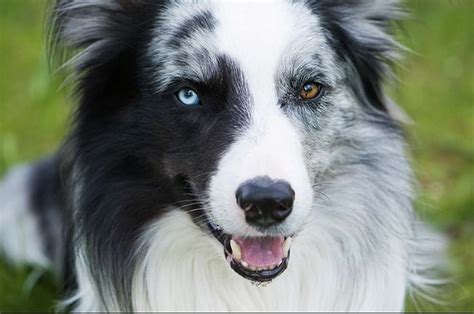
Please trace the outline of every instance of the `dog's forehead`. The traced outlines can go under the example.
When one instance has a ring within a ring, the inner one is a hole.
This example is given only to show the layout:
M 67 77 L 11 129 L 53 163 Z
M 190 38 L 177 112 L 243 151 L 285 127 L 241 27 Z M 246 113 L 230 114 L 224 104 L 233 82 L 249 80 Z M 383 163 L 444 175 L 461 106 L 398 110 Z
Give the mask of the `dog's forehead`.
M 168 75 L 192 76 L 204 81 L 216 64 L 216 58 L 223 55 L 232 59 L 241 69 L 248 83 L 256 89 L 264 83 L 276 82 L 277 76 L 286 71 L 285 67 L 303 67 L 308 63 L 314 62 L 316 56 L 323 59 L 318 66 L 331 64 L 332 56 L 326 52 L 329 50 L 317 16 L 302 2 L 286 0 L 235 1 L 213 0 L 209 1 L 180 2 L 170 5 L 162 17 L 151 47 L 153 56 L 160 65 L 162 74 L 160 77 L 161 83 L 166 84 Z
M 315 30 L 319 29 L 317 18 L 302 4 L 291 1 L 257 1 L 253 2 L 217 1 L 213 2 L 215 15 L 218 22 L 215 30 L 218 49 L 227 55 L 238 61 L 250 85 L 255 88 L 254 94 L 266 84 L 273 84 L 279 72 L 284 71 L 281 67 L 293 63 L 295 58 L 305 59 L 310 57 L 309 41 L 313 45 L 318 45 L 317 40 L 323 40 L 324 36 L 315 36 Z M 293 60 L 284 60 L 289 58 Z

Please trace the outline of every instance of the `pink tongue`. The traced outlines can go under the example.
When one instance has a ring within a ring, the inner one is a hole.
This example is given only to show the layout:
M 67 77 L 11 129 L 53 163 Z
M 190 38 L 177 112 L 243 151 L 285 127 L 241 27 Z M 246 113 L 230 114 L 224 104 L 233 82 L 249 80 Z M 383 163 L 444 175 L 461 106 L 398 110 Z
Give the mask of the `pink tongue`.
M 279 236 L 277 237 L 269 237 L 247 238 L 243 238 L 235 237 L 233 238 L 237 243 L 240 247 L 241 251 L 241 259 L 249 264 L 249 265 L 262 267 L 263 266 L 269 266 L 277 264 L 283 259 L 283 250 L 284 236 Z

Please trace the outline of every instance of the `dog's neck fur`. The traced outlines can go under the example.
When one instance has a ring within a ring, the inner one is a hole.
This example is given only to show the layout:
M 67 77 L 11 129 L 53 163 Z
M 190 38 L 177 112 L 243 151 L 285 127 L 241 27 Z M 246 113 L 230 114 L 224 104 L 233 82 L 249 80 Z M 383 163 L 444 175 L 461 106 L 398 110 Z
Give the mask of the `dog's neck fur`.
M 150 227 L 144 237 L 144 245 L 148 246 L 146 256 L 136 269 L 133 286 L 133 294 L 134 310 L 140 311 L 173 310 L 339 310 L 382 310 L 399 311 L 403 309 L 406 281 L 405 267 L 400 259 L 394 258 L 400 255 L 399 248 L 392 246 L 394 254 L 382 256 L 373 256 L 372 263 L 360 259 L 354 254 L 342 251 L 344 247 L 330 239 L 312 234 L 318 229 L 309 227 L 295 238 L 288 270 L 265 287 L 256 285 L 236 274 L 228 265 L 224 258 L 221 245 L 212 237 L 208 236 L 194 224 L 186 213 L 176 210 L 161 219 Z M 78 293 L 80 299 L 77 310 L 81 311 L 104 310 L 118 310 L 118 306 L 114 304 L 102 305 L 86 276 L 82 276 Z M 343 259 L 353 258 L 342 264 Z

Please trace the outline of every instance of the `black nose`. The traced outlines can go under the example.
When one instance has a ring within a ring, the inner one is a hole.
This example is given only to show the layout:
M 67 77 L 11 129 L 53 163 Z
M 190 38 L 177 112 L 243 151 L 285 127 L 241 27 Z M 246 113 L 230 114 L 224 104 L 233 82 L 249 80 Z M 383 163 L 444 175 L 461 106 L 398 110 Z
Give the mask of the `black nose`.
M 289 183 L 280 180 L 278 181 L 273 180 L 268 177 L 258 177 L 245 182 L 237 189 L 236 194 L 237 203 L 245 212 L 246 221 L 252 225 L 260 227 L 268 227 L 279 223 L 289 216 L 292 210 L 295 194 Z

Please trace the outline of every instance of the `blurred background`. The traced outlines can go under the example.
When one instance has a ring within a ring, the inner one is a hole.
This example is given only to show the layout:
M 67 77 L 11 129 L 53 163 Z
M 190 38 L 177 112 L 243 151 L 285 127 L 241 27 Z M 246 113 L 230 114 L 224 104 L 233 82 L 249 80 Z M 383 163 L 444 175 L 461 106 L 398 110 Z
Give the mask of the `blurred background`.
M 399 29 L 399 40 L 412 50 L 397 69 L 399 79 L 390 90 L 393 97 L 415 122 L 407 128 L 414 168 L 420 183 L 420 194 L 416 206 L 420 215 L 450 239 L 449 254 L 449 265 L 454 283 L 442 288 L 442 295 L 447 304 L 424 306 L 424 302 L 418 303 L 424 310 L 472 311 L 474 306 L 474 108 L 474 0 L 412 0 L 405 2 L 413 14 Z M 60 78 L 51 75 L 46 57 L 44 26 L 46 0 L 0 0 L 0 177 L 10 167 L 16 164 L 33 160 L 55 150 L 66 132 L 71 103 L 64 88 L 60 88 Z M 30 267 L 13 268 L 0 259 L 0 310 L 51 310 L 59 294 L 59 288 L 51 274 L 35 271 Z M 407 309 L 417 310 L 416 302 L 410 301 Z

